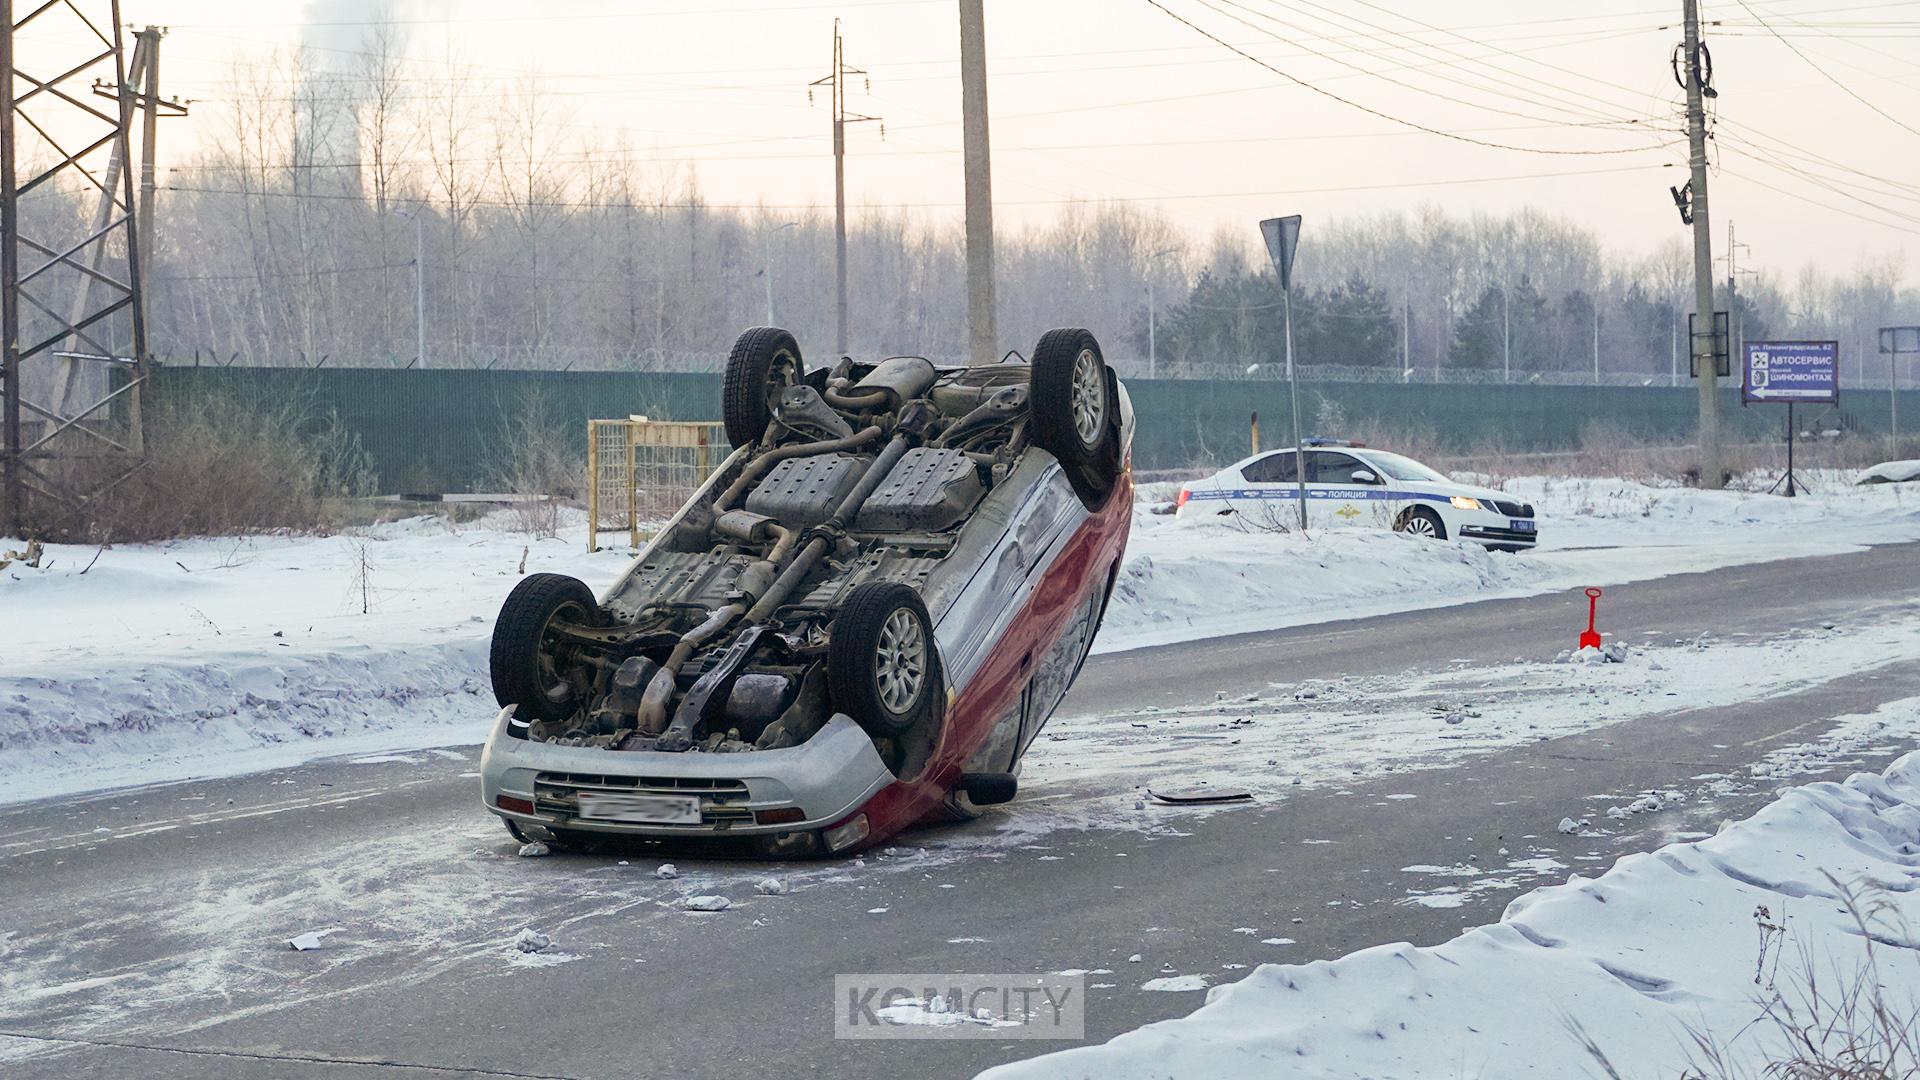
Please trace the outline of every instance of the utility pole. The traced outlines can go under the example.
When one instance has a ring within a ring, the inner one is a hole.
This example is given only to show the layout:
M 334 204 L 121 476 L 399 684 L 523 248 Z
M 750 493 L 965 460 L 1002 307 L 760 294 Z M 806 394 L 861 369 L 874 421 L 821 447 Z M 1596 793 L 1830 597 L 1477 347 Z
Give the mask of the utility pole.
M 1705 99 L 1718 94 L 1705 84 L 1698 0 L 1683 0 L 1685 29 L 1681 76 L 1686 92 L 1690 171 L 1689 194 L 1683 210 L 1693 229 L 1696 318 L 1689 343 L 1698 383 L 1699 485 L 1714 490 L 1722 486 L 1717 407 L 1718 378 L 1714 349 L 1714 319 L 1713 276 L 1707 175 Z
M 832 97 L 832 126 L 835 167 L 836 331 L 836 355 L 846 355 L 848 349 L 847 253 L 845 193 L 845 128 L 848 123 L 879 121 L 878 117 L 848 113 L 846 109 L 846 78 L 850 75 L 868 76 L 865 70 L 845 66 L 839 19 L 834 21 L 831 73 L 809 84 L 809 101 L 812 97 L 811 86 L 829 86 Z
M 983 0 L 959 0 L 965 190 L 965 220 L 970 364 L 991 364 L 998 359 L 994 281 L 993 222 Z

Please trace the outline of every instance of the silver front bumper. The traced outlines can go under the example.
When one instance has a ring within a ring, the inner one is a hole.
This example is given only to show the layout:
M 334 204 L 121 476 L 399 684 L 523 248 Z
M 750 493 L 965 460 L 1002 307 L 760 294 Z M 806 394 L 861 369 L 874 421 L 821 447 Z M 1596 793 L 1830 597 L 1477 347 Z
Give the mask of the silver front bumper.
M 776 834 L 809 830 L 839 823 L 895 778 L 875 751 L 871 738 L 848 717 L 837 713 L 821 731 L 799 747 L 731 753 L 623 751 L 535 743 L 509 733 L 512 707 L 502 708 L 481 756 L 483 803 L 494 814 L 520 824 L 613 834 L 660 837 Z M 582 790 L 700 797 L 703 821 L 699 824 L 642 824 L 581 819 L 572 813 L 573 795 Z M 796 807 L 803 813 L 800 820 L 756 825 L 754 813 Z M 533 804 L 533 814 L 503 808 L 498 804 L 501 796 Z

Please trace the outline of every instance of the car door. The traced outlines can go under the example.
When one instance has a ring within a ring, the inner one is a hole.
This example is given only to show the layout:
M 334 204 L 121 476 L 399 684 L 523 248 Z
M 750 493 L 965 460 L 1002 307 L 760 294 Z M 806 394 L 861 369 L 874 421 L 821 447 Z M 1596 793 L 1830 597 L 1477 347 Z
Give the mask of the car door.
M 1229 501 L 1235 512 L 1246 516 L 1250 521 L 1264 525 L 1292 526 L 1294 519 L 1293 505 L 1298 496 L 1296 477 L 1296 453 L 1292 448 L 1267 453 L 1241 466 L 1242 485 Z
M 1373 526 L 1378 524 L 1386 488 L 1377 470 L 1344 451 L 1312 450 L 1307 455 L 1307 472 L 1310 524 L 1320 527 Z

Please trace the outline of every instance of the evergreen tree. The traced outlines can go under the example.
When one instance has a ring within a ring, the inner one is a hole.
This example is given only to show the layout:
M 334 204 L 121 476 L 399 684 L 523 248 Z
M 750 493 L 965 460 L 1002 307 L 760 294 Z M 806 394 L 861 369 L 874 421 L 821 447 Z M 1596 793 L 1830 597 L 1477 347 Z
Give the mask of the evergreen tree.
M 1501 368 L 1504 342 L 1504 298 L 1499 286 L 1488 286 L 1474 304 L 1457 322 L 1448 355 L 1448 367 L 1485 370 Z
M 1386 297 L 1357 274 L 1310 301 L 1313 316 L 1303 327 L 1296 302 L 1296 342 L 1300 359 L 1305 363 L 1371 367 L 1398 366 L 1398 326 Z

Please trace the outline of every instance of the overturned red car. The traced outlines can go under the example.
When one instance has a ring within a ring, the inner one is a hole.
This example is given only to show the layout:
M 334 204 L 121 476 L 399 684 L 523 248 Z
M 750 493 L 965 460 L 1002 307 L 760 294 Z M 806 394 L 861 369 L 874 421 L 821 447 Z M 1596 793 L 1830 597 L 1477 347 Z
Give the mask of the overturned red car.
M 1091 333 L 1080 328 L 1048 331 L 1028 359 L 958 368 L 906 356 L 808 369 L 792 334 L 758 327 L 741 335 L 727 363 L 721 407 L 733 452 L 601 597 L 575 578 L 540 573 L 523 579 L 506 599 L 492 635 L 491 674 L 500 710 L 482 760 L 483 801 L 517 837 L 570 846 L 616 837 L 778 856 L 851 852 L 927 819 L 966 819 L 1015 796 L 1022 757 L 1079 672 L 1100 623 L 1123 555 L 1131 516 L 1132 405 Z

